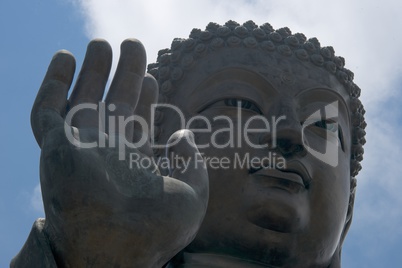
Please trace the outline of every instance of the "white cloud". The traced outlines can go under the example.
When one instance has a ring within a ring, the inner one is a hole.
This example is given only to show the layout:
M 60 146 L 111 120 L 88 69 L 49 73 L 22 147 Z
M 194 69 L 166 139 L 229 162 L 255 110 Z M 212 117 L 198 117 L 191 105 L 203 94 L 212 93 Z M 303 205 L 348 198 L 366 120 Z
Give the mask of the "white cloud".
M 134 37 L 140 39 L 147 49 L 150 62 L 155 60 L 158 50 L 169 46 L 174 37 L 187 37 L 192 28 L 204 28 L 208 22 L 213 21 L 220 23 L 233 19 L 242 22 L 252 19 L 257 23 L 269 22 L 276 28 L 288 26 L 295 32 L 304 32 L 308 37 L 318 36 L 323 45 L 334 45 L 338 55 L 345 56 L 347 60 L 347 66 L 356 72 L 356 82 L 364 89 L 363 98 L 367 103 L 375 102 L 391 94 L 396 94 L 391 86 L 392 80 L 401 70 L 398 66 L 402 53 L 395 53 L 402 45 L 402 38 L 397 35 L 402 20 L 397 12 L 402 9 L 402 2 L 388 0 L 380 2 L 371 1 L 367 2 L 342 0 L 338 1 L 324 1 L 314 0 L 300 1 L 244 0 L 202 1 L 194 0 L 182 1 L 176 0 L 154 1 L 122 0 L 118 1 L 96 0 L 72 0 L 80 6 L 86 18 L 86 25 L 87 33 L 90 38 L 101 37 L 109 40 L 114 48 L 116 56 L 115 61 L 119 53 L 118 48 L 122 40 L 129 37 Z
M 309 0 L 302 1 L 242 0 L 205 1 L 193 0 L 182 1 L 176 0 L 157 1 L 153 0 L 146 1 L 126 0 L 115 1 L 101 0 L 75 0 L 81 8 L 86 18 L 87 33 L 90 38 L 102 37 L 110 41 L 115 51 L 115 63 L 118 53 L 118 47 L 121 41 L 128 37 L 136 37 L 144 43 L 151 62 L 155 60 L 158 50 L 169 46 L 174 37 L 187 37 L 193 27 L 204 28 L 210 20 L 221 24 L 230 19 L 242 22 L 252 19 L 257 23 L 269 22 L 276 28 L 287 26 L 294 32 L 303 32 L 309 37 L 317 36 L 323 45 L 333 45 L 337 54 L 346 58 L 346 67 L 355 72 L 355 81 L 362 89 L 362 98 L 367 110 L 368 131 L 364 167 L 358 178 L 359 184 L 354 224 L 351 230 L 364 241 L 377 241 L 394 236 L 396 231 L 401 233 L 402 217 L 402 198 L 400 194 L 402 186 L 398 178 L 402 172 L 402 166 L 398 160 L 402 158 L 400 146 L 398 142 L 402 129 L 400 121 L 401 113 L 399 109 L 401 96 L 401 58 L 402 36 L 399 28 L 402 23 L 402 17 L 399 13 L 402 8 L 402 2 L 390 0 L 376 1 L 353 1 L 345 0 L 331 1 Z M 367 236 L 367 228 L 378 228 L 382 226 L 382 231 Z
M 32 208 L 35 212 L 39 212 L 43 215 L 44 215 L 44 211 L 42 198 L 41 189 L 40 184 L 36 185 L 32 192 L 30 196 L 30 204 Z

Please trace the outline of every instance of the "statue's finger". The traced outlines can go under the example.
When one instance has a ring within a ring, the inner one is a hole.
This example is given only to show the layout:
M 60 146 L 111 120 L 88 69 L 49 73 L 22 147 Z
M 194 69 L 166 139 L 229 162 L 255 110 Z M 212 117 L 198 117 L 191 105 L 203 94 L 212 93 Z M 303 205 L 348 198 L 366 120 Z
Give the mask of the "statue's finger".
M 194 139 L 194 134 L 188 130 L 178 130 L 169 138 L 167 146 L 167 156 L 170 160 L 170 176 L 186 183 L 191 186 L 205 204 L 207 204 L 208 198 L 209 185 L 207 168 L 203 158 L 196 146 Z
M 150 143 L 151 128 L 153 123 L 152 117 L 154 108 L 156 108 L 152 106 L 157 103 L 158 95 L 158 84 L 154 77 L 147 73 L 144 77 L 141 91 L 137 105 L 134 112 L 135 116 L 133 134 L 133 142 L 135 143 L 143 141 L 138 149 L 143 153 L 151 157 L 153 154 Z
M 63 50 L 56 53 L 53 57 L 41 86 L 39 90 L 32 109 L 31 116 L 31 124 L 33 132 L 39 146 L 42 146 L 43 140 L 48 132 L 53 129 L 64 125 L 64 117 L 66 109 L 68 91 L 72 82 L 76 65 L 74 57 L 70 52 Z
M 82 127 L 98 127 L 98 112 L 94 108 L 102 99 L 111 68 L 112 58 L 112 50 L 110 45 L 105 40 L 95 39 L 88 44 L 86 55 L 79 75 L 76 83 L 69 100 L 70 109 L 73 109 L 74 115 L 72 118 L 72 125 L 79 128 Z
M 145 50 L 141 42 L 135 39 L 126 39 L 121 45 L 121 53 L 117 69 L 110 88 L 105 100 L 108 105 L 112 104 L 116 104 L 116 114 L 127 117 L 132 115 L 137 104 L 141 90 L 142 82 L 145 73 L 146 63 L 146 55 Z

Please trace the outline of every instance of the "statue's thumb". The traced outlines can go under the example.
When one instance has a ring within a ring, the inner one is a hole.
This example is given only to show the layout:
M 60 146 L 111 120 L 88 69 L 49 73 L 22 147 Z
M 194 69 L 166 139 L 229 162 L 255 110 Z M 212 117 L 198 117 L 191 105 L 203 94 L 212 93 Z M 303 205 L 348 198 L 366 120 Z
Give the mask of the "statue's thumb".
M 168 141 L 166 149 L 166 155 L 169 160 L 170 165 L 169 176 L 182 181 L 186 183 L 190 186 L 200 195 L 204 198 L 208 200 L 208 174 L 205 162 L 202 156 L 198 150 L 194 140 L 194 134 L 189 130 L 183 129 L 172 134 Z

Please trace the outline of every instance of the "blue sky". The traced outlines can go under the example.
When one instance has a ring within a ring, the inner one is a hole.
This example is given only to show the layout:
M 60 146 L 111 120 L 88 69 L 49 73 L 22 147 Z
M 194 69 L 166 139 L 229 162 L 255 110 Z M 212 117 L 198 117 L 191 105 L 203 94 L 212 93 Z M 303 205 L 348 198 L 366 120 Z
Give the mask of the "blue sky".
M 231 18 L 241 23 L 252 18 L 258 24 L 268 21 L 276 28 L 287 26 L 294 32 L 304 32 L 308 37 L 317 36 L 323 45 L 333 45 L 338 55 L 346 57 L 346 66 L 355 73 L 355 81 L 362 89 L 362 98 L 367 111 L 368 133 L 362 172 L 358 175 L 358 185 L 353 223 L 343 249 L 343 267 L 397 267 L 402 261 L 402 183 L 399 177 L 402 173 L 400 135 L 402 128 L 401 96 L 402 88 L 401 52 L 402 36 L 400 32 L 402 3 L 390 0 L 376 1 L 322 1 L 314 0 L 298 1 L 294 0 L 284 1 L 257 0 L 187 1 L 172 0 L 154 1 L 121 0 L 117 1 L 97 0 L 32 0 L 28 1 L 6 0 L 0 3 L 1 54 L 0 71 L 2 100 L 1 104 L 0 161 L 1 168 L 0 209 L 0 267 L 7 267 L 10 259 L 17 253 L 23 244 L 35 219 L 44 216 L 40 198 L 38 169 L 40 152 L 31 132 L 29 120 L 31 106 L 52 55 L 59 49 L 68 49 L 76 56 L 79 69 L 88 42 L 91 38 L 100 37 L 110 40 L 118 59 L 118 47 L 121 41 L 128 37 L 135 37 L 142 40 L 147 50 L 150 63 L 155 60 L 157 50 L 169 46 L 173 37 L 187 37 L 193 27 L 204 28 L 209 21 L 223 23 Z

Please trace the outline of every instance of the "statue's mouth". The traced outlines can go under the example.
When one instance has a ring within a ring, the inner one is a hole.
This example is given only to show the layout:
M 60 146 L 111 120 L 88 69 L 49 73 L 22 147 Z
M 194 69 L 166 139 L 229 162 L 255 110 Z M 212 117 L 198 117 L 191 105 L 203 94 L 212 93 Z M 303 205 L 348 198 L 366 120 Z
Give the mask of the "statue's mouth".
M 296 193 L 306 188 L 305 187 L 302 178 L 298 174 L 289 172 L 285 172 L 280 170 L 274 169 L 261 169 L 254 172 L 253 175 L 259 182 L 263 187 L 268 187 L 277 188 L 290 191 Z
M 310 181 L 310 177 L 308 173 L 302 164 L 298 161 L 290 161 L 285 169 L 271 168 L 257 167 L 259 168 L 249 168 L 249 174 L 253 176 L 262 186 L 283 189 L 291 192 L 296 193 L 309 188 Z

